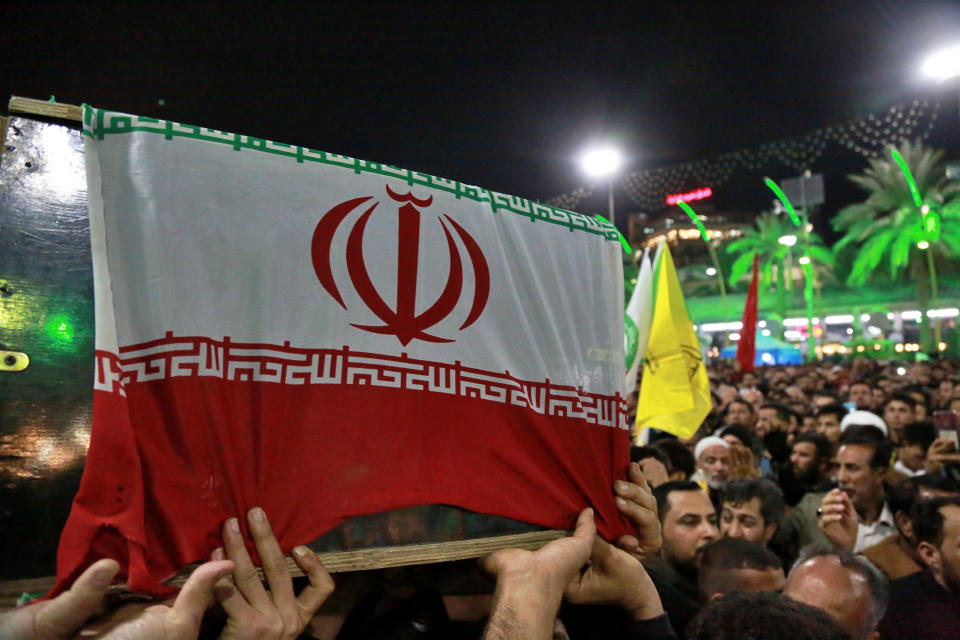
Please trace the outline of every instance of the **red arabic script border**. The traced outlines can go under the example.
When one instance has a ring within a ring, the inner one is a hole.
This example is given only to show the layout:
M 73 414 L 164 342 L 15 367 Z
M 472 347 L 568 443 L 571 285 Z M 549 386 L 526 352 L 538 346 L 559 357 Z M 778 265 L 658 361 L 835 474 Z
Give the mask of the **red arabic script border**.
M 612 396 L 585 392 L 582 387 L 554 384 L 548 379 L 541 382 L 520 380 L 506 372 L 492 372 L 464 366 L 457 360 L 454 364 L 412 359 L 405 354 L 393 356 L 355 351 L 346 346 L 339 349 L 312 349 L 292 347 L 286 341 L 282 345 L 234 342 L 227 336 L 221 341 L 198 336 L 176 337 L 168 331 L 164 338 L 120 348 L 120 355 L 97 349 L 94 389 L 126 396 L 125 388 L 132 384 L 182 377 L 213 377 L 231 381 L 251 381 L 292 385 L 365 385 L 448 394 L 511 405 L 547 415 L 580 419 L 595 425 L 627 429 L 627 403 L 618 391 Z

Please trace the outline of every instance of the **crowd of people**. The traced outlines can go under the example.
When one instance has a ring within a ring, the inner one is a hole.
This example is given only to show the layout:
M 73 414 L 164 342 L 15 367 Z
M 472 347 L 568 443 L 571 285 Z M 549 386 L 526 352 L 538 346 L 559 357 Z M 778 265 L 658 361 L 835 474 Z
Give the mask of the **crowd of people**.
M 642 465 L 657 498 L 663 530 L 663 549 L 659 557 L 645 560 L 675 629 L 682 634 L 705 605 L 734 591 L 773 591 L 829 612 L 851 638 L 960 638 L 960 468 L 956 426 L 960 403 L 957 362 L 884 363 L 860 358 L 847 367 L 828 362 L 802 366 L 766 367 L 742 374 L 729 364 L 716 363 L 710 369 L 713 410 L 693 438 L 686 440 L 651 431 L 648 446 L 634 448 L 633 457 Z
M 692 438 L 684 439 L 651 428 L 645 435 L 646 445 L 633 447 L 627 477 L 612 486 L 619 510 L 634 524 L 637 532 L 610 543 L 597 536 L 591 509 L 581 512 L 572 534 L 534 551 L 502 549 L 481 561 L 492 580 L 488 593 L 441 593 L 405 584 L 401 574 L 390 574 L 376 587 L 354 575 L 333 580 L 310 550 L 299 546 L 291 555 L 306 577 L 294 583 L 262 509 L 251 510 L 247 522 L 264 571 L 262 580 L 248 554 L 236 518 L 224 523 L 223 544 L 191 577 L 174 602 L 102 611 L 107 588 L 119 568 L 113 560 L 97 561 L 61 596 L 0 616 L 0 637 L 16 640 L 57 640 L 76 636 L 175 640 L 200 637 L 243 638 L 343 638 L 636 639 L 931 639 L 960 639 L 960 461 L 956 426 L 960 403 L 960 363 L 946 360 L 908 364 L 857 359 L 849 367 L 831 363 L 763 368 L 745 374 L 722 362 L 709 367 L 714 408 Z

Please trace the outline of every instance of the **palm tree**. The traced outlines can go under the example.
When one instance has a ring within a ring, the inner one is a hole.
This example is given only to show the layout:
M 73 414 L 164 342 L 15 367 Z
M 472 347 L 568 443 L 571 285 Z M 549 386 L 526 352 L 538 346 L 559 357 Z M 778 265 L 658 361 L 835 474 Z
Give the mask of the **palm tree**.
M 921 318 L 926 320 L 931 298 L 937 298 L 936 259 L 954 259 L 960 254 L 960 183 L 949 183 L 942 160 L 943 152 L 923 147 L 920 142 L 903 141 L 897 150 L 905 162 L 916 184 L 916 194 L 912 191 L 906 176 L 889 151 L 885 156 L 871 159 L 863 174 L 849 176 L 850 180 L 869 193 L 866 201 L 843 208 L 832 221 L 834 229 L 845 233 L 834 247 L 834 254 L 854 245 L 858 252 L 846 281 L 849 286 L 860 286 L 871 278 L 882 262 L 886 264 L 891 278 L 897 278 L 905 269 L 917 284 Z M 923 323 L 923 343 L 926 350 L 931 350 L 933 339 L 928 321 Z M 936 338 L 939 342 L 939 325 Z
M 782 338 L 782 322 L 787 310 L 787 294 L 792 291 L 792 269 L 785 263 L 794 256 L 810 259 L 801 261 L 807 282 L 805 297 L 808 302 L 808 316 L 811 315 L 812 289 L 816 284 L 813 267 L 834 266 L 835 258 L 824 245 L 822 239 L 806 225 L 806 215 L 799 227 L 795 226 L 784 216 L 766 212 L 755 219 L 756 229 L 748 229 L 743 232 L 743 237 L 731 243 L 727 248 L 726 252 L 739 254 L 731 267 L 729 281 L 732 286 L 742 278 L 750 267 L 755 254 L 759 254 L 761 275 L 758 285 L 762 290 L 770 287 L 776 269 L 776 297 L 775 312 L 781 322 L 780 337 Z

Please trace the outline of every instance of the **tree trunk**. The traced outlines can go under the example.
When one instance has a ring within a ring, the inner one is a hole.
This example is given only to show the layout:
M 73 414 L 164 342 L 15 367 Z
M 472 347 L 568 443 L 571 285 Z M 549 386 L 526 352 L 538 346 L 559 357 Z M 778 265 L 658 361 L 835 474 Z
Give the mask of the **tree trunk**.
M 933 254 L 933 247 L 931 246 L 926 250 L 927 268 L 929 276 L 931 291 L 931 303 L 935 304 L 938 297 L 938 289 L 936 271 Z M 941 340 L 941 318 L 932 319 L 931 317 L 930 321 L 934 331 L 934 345 L 938 353 Z
M 779 340 L 784 340 L 784 336 L 785 328 L 782 322 L 785 320 L 787 311 L 786 285 L 785 283 L 786 279 L 784 267 L 782 261 L 777 267 L 778 279 L 776 293 L 776 312 L 780 319 L 778 332 L 777 336 Z
M 935 353 L 935 349 L 931 319 L 926 316 L 930 305 L 930 281 L 925 257 L 912 255 L 911 260 L 911 271 L 917 284 L 917 299 L 920 315 L 921 348 L 926 353 Z

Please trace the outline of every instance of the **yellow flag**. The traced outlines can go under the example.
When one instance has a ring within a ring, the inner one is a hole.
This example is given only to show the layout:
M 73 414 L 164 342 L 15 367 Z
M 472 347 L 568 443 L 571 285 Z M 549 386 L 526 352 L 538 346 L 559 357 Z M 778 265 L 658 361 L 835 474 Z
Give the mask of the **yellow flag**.
M 702 358 L 698 341 L 689 318 L 669 248 L 664 244 L 654 275 L 654 308 L 648 344 L 643 361 L 643 375 L 636 417 L 637 432 L 647 427 L 660 429 L 684 438 L 692 437 L 710 410 L 711 402 L 708 377 Z

